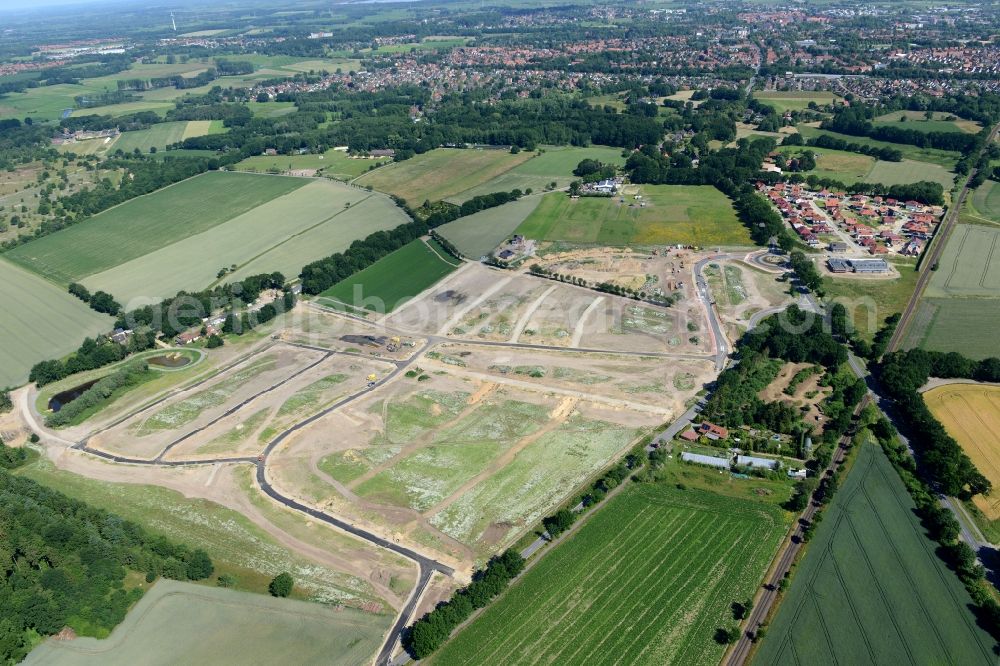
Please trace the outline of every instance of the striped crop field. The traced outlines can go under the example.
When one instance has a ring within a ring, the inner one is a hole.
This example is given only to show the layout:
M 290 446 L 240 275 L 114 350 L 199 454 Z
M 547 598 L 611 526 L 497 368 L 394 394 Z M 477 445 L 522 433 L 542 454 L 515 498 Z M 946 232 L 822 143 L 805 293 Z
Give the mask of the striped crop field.
M 792 585 L 770 626 L 754 662 L 774 666 L 808 664 L 997 664 L 991 637 L 978 626 L 970 609 L 971 599 L 957 577 L 935 554 L 936 544 L 925 535 L 905 487 L 883 452 L 876 445 L 864 444 L 847 478 L 833 500 L 792 580 Z
M 546 664 L 717 664 L 726 649 L 713 639 L 718 628 L 732 624 L 731 604 L 754 595 L 785 531 L 781 509 L 754 501 L 731 498 L 696 489 L 680 490 L 668 484 L 635 484 L 610 500 L 575 533 L 546 556 L 431 659 L 434 664 L 534 663 L 543 657 Z

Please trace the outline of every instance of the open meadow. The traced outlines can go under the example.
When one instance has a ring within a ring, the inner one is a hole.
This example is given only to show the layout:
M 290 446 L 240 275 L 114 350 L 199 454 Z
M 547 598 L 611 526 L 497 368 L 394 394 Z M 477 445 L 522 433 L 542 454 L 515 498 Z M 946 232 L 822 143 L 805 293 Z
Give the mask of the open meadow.
M 198 176 L 148 196 L 135 199 L 78 224 L 12 250 L 8 257 L 50 278 L 65 282 L 80 281 L 92 290 L 105 290 L 127 305 L 133 299 L 156 299 L 171 296 L 181 290 L 200 290 L 214 283 L 221 268 L 231 269 L 224 279 L 230 282 L 256 273 L 279 271 L 293 277 L 308 262 L 347 248 L 353 240 L 406 223 L 407 217 L 386 197 L 326 180 L 215 172 Z M 120 249 L 114 255 L 105 251 L 110 243 Z
M 955 438 L 980 472 L 986 476 L 995 487 L 1000 487 L 1000 387 L 995 386 L 958 383 L 936 387 L 924 393 L 923 398 L 928 407 L 950 435 Z M 1000 496 L 992 495 L 976 495 L 973 501 L 989 521 L 1000 519 Z
M 499 663 L 530 664 L 543 652 L 552 663 L 717 665 L 726 648 L 713 640 L 716 630 L 731 623 L 731 605 L 753 595 L 785 530 L 780 510 L 762 503 L 735 499 L 696 489 L 680 490 L 664 484 L 633 484 L 596 511 L 579 530 L 557 546 L 430 660 L 435 665 Z
M 917 311 L 906 333 L 906 346 L 938 351 L 956 351 L 973 358 L 983 358 L 1000 354 L 1000 338 L 982 332 L 995 330 L 1000 324 L 1000 252 L 996 252 L 1000 239 L 1000 230 L 986 225 L 961 223 L 954 228 Z
M 361 176 L 353 182 L 361 187 L 370 186 L 379 191 L 395 195 L 407 201 L 410 206 L 418 207 L 426 200 L 435 201 L 447 199 L 489 181 L 533 157 L 533 153 L 523 151 L 517 154 L 498 149 L 469 149 L 437 148 L 404 161 L 393 163 Z
M 972 210 L 970 211 L 973 223 L 1000 224 L 1000 186 L 996 181 L 988 180 L 975 190 L 971 198 Z
M 566 188 L 574 178 L 573 171 L 583 159 L 592 159 L 608 164 L 623 165 L 625 160 L 620 149 L 603 146 L 575 147 L 567 147 L 545 146 L 530 159 L 515 166 L 511 169 L 492 179 L 448 198 L 455 203 L 460 203 L 475 196 L 499 191 L 522 190 L 532 189 L 536 193 L 555 184 L 555 188 Z
M 249 157 L 234 165 L 233 169 L 262 172 L 315 171 L 316 175 L 321 175 L 341 180 L 350 180 L 364 174 L 373 166 L 382 166 L 392 161 L 384 158 L 356 158 L 348 156 L 344 150 L 330 149 L 323 153 L 296 155 L 277 155 L 273 156 L 263 155 Z
M 431 244 L 421 239 L 417 239 L 335 285 L 320 295 L 320 303 L 331 301 L 346 304 L 352 308 L 367 309 L 383 314 L 390 312 L 407 300 L 415 296 L 458 268 L 458 261 L 446 253 L 437 243 Z
M 305 186 L 309 181 L 298 179 L 209 172 L 129 201 L 62 230 L 18 247 L 6 253 L 6 257 L 50 279 L 67 283 L 121 264 L 193 235 L 199 234 L 271 200 Z M 109 247 L 115 247 L 115 253 L 108 252 Z
M 960 157 L 959 152 L 942 150 L 931 148 L 922 148 L 907 144 L 898 144 L 869 138 L 843 134 L 804 124 L 800 124 L 796 127 L 801 135 L 806 139 L 822 135 L 826 135 L 846 141 L 850 143 L 854 143 L 882 148 L 887 147 L 900 150 L 904 158 L 918 162 L 924 162 L 941 166 L 948 170 L 954 168 L 956 162 Z
M 537 208 L 542 199 L 537 195 L 530 195 L 511 202 L 463 217 L 436 228 L 435 232 L 454 245 L 462 255 L 471 259 L 477 259 L 490 253 L 501 243 L 512 236 L 521 223 Z
M 925 112 L 904 110 L 884 114 L 875 118 L 873 122 L 878 126 L 889 126 L 926 132 L 954 132 L 958 131 L 974 134 L 982 129 L 980 123 L 973 121 L 958 118 L 952 114 L 944 112 L 932 112 L 932 118 L 928 119 Z
M 643 185 L 633 192 L 631 188 L 613 197 L 581 197 L 575 200 L 564 193 L 550 193 L 517 229 L 517 233 L 536 240 L 597 244 L 614 246 L 637 244 L 682 244 L 700 246 L 738 246 L 752 244 L 748 232 L 737 218 L 731 203 L 721 192 L 711 186 Z
M 113 320 L 110 316 L 99 314 L 63 289 L 20 267 L 0 258 L 0 311 L 4 312 L 0 324 L 0 388 L 19 385 L 27 380 L 30 367 L 39 361 L 64 355 L 76 349 L 84 337 L 91 336 L 110 330 Z
M 166 666 L 179 663 L 278 663 L 294 652 L 296 664 L 351 666 L 367 662 L 377 650 L 390 623 L 389 616 L 378 616 L 352 609 L 339 609 L 293 600 L 275 598 L 169 580 L 159 580 L 143 597 L 107 639 L 77 638 L 70 640 L 49 639 L 30 654 L 24 663 L 36 666 L 127 666 L 138 663 Z
M 106 144 L 105 151 L 123 150 L 125 152 L 132 152 L 136 149 L 143 153 L 149 153 L 152 147 L 158 150 L 164 150 L 166 146 L 190 138 L 225 132 L 222 121 L 176 121 L 157 124 L 143 130 L 131 131 L 122 133 L 113 142 Z M 70 144 L 69 150 L 73 149 L 74 144 Z
M 817 105 L 824 106 L 840 98 L 833 93 L 826 91 L 775 91 L 757 91 L 753 92 L 753 98 L 765 104 L 772 106 L 779 113 L 796 110 L 803 110 L 808 108 L 811 101 Z
M 845 663 L 915 663 L 996 664 L 992 638 L 978 626 L 969 609 L 973 602 L 959 581 L 934 552 L 936 544 L 927 537 L 914 512 L 914 504 L 887 458 L 877 446 L 863 443 L 853 467 L 834 498 L 816 532 L 754 660 L 760 664 Z

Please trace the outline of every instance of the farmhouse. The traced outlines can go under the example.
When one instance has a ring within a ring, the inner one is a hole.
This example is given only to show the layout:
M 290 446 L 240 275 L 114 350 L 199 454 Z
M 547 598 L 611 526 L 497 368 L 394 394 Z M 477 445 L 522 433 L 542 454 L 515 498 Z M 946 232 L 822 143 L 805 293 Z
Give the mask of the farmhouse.
M 727 439 L 729 435 L 728 429 L 718 425 L 708 422 L 703 422 L 698 427 L 699 432 L 704 435 L 709 439 L 714 440 Z
M 687 452 L 681 452 L 681 457 L 682 461 L 705 465 L 722 469 L 728 469 L 730 466 L 730 459 Z

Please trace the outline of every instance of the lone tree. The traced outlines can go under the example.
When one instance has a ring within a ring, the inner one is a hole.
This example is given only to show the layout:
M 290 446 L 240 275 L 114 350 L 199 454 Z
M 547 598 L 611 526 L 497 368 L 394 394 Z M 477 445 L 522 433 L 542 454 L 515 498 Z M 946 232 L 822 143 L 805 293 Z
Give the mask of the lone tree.
M 292 591 L 294 582 L 292 576 L 286 572 L 282 572 L 273 579 L 269 585 L 269 591 L 272 596 L 279 597 L 288 597 Z

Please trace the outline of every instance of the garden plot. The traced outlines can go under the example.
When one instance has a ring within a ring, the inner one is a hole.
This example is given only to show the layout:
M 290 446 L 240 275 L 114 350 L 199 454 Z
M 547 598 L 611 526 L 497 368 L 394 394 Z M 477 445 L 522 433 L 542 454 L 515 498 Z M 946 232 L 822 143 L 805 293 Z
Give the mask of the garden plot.
M 323 353 L 279 344 L 252 356 L 232 369 L 174 395 L 162 403 L 152 406 L 89 439 L 90 446 L 126 456 L 154 457 L 175 440 L 207 426 L 226 412 L 260 393 L 288 380 L 324 358 Z
M 704 361 L 577 353 L 521 349 L 509 349 L 457 344 L 448 344 L 437 348 L 438 358 L 425 357 L 421 362 L 425 370 L 440 368 L 456 373 L 491 377 L 500 383 L 535 386 L 539 390 L 554 391 L 561 395 L 568 395 L 616 404 L 643 405 L 654 407 L 677 414 L 683 411 L 683 405 L 714 376 L 714 366 L 710 360 Z M 455 367 L 454 362 L 461 362 L 463 367 Z
M 333 355 L 295 376 L 277 390 L 264 394 L 237 411 L 210 424 L 203 430 L 171 449 L 166 459 L 195 459 L 208 457 L 257 455 L 279 433 L 298 422 L 326 408 L 344 396 L 364 389 L 367 377 L 371 374 L 381 377 L 388 375 L 394 367 L 389 364 L 355 356 Z

